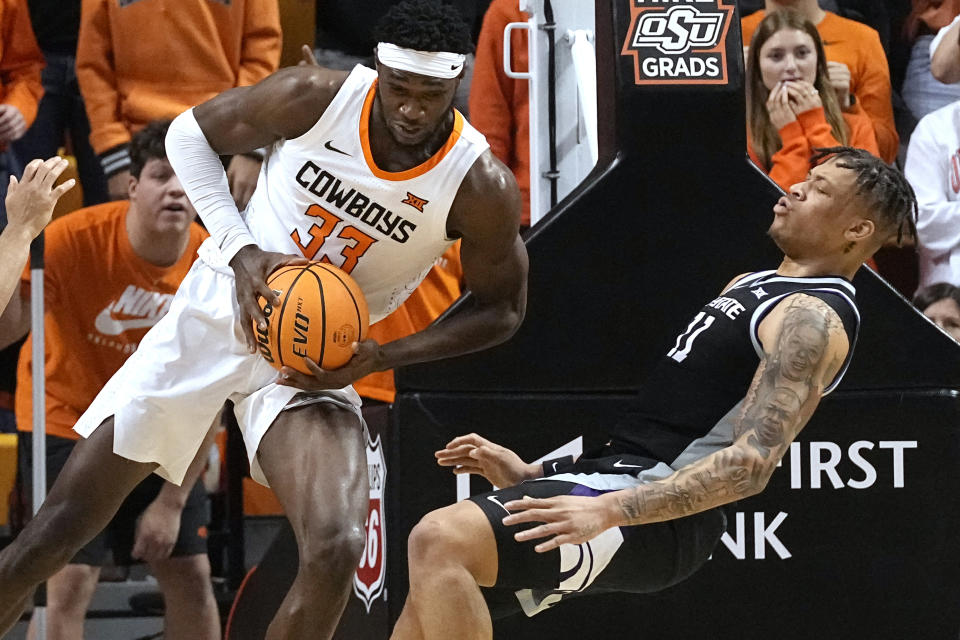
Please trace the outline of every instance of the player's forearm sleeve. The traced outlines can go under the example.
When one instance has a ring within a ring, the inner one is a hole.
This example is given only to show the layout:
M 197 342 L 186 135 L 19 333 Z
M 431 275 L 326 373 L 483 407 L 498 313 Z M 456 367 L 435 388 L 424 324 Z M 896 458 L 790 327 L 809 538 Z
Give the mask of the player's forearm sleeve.
M 256 243 L 240 214 L 230 192 L 227 177 L 218 155 L 211 147 L 190 109 L 179 115 L 170 125 L 166 139 L 166 152 L 169 161 L 205 226 L 218 245 L 225 260 L 229 262 L 242 247 Z

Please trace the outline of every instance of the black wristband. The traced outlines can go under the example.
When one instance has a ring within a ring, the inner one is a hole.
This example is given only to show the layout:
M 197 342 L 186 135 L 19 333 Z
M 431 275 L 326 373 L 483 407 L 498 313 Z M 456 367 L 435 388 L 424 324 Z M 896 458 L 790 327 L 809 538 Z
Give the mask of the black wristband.
M 547 477 L 558 473 L 562 473 L 564 468 L 572 466 L 574 462 L 573 456 L 568 455 L 557 458 L 546 460 L 542 462 L 543 477 Z

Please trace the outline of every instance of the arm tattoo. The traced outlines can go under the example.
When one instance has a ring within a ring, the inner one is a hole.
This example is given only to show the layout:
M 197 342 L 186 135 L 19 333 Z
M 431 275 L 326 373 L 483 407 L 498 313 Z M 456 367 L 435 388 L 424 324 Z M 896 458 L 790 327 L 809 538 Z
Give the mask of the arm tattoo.
M 733 444 L 681 469 L 670 477 L 622 492 L 625 496 L 619 498 L 620 511 L 630 524 L 640 524 L 686 516 L 757 493 L 761 490 L 789 444 L 809 418 L 821 395 L 826 371 L 835 371 L 844 358 L 832 357 L 829 368 L 825 366 L 831 337 L 843 333 L 842 324 L 835 312 L 819 298 L 797 294 L 788 299 L 780 332 L 772 349 L 761 362 L 733 426 Z

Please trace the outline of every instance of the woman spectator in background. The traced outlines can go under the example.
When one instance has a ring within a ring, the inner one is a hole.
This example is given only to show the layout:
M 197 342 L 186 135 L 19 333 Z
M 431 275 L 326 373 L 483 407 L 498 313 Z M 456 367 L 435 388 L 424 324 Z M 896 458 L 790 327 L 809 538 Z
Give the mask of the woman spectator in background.
M 878 156 L 879 152 L 872 125 L 866 115 L 842 112 L 836 95 L 829 81 L 823 45 L 815 26 L 794 10 L 780 10 L 766 14 L 754 33 L 747 60 L 747 107 L 748 151 L 752 159 L 784 190 L 804 180 L 810 168 L 809 159 L 814 148 L 844 145 L 862 148 Z
M 920 289 L 916 294 L 913 300 L 914 305 L 928 318 L 960 343 L 960 288 L 952 284 L 941 282 Z
M 912 45 L 901 93 L 912 115 L 918 120 L 929 113 L 960 99 L 960 84 L 945 84 L 934 77 L 931 72 L 931 44 L 939 31 L 947 27 L 960 12 L 960 0 L 912 0 L 912 9 L 904 25 L 904 33 L 907 39 Z

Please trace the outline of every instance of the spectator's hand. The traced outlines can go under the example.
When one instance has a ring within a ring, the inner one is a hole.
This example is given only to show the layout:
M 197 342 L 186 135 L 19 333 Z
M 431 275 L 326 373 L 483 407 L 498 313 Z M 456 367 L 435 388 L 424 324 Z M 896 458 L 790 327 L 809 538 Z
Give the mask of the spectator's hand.
M 123 170 L 108 178 L 108 192 L 111 200 L 124 200 L 129 198 L 129 184 L 131 175 L 129 170 Z
M 255 245 L 247 245 L 240 249 L 229 263 L 235 274 L 236 294 L 240 309 L 239 319 L 250 353 L 257 352 L 257 344 L 253 327 L 254 322 L 265 331 L 267 324 L 259 305 L 257 295 L 261 296 L 270 301 L 275 306 L 279 304 L 279 299 L 266 283 L 267 277 L 280 266 L 305 264 L 309 262 L 303 257 L 272 252 L 265 252 Z
M 851 107 L 850 94 L 850 89 L 851 75 L 849 69 L 845 64 L 839 62 L 829 61 L 827 63 L 828 78 L 837 95 L 838 100 L 842 109 L 847 109 Z
M 778 131 L 791 122 L 796 121 L 796 115 L 790 106 L 789 99 L 789 95 L 783 82 L 778 82 L 771 91 L 766 103 L 766 107 L 772 124 Z
M 181 508 L 158 498 L 149 505 L 140 518 L 136 530 L 135 540 L 131 553 L 132 557 L 147 562 L 151 562 L 168 558 L 172 551 L 178 537 L 181 519 Z
M 434 453 L 440 466 L 454 467 L 453 472 L 457 474 L 474 474 L 481 475 L 498 488 L 514 486 L 525 480 L 541 476 L 539 464 L 526 464 L 515 452 L 490 441 L 476 434 L 469 434 L 452 439 L 442 450 Z
M 347 363 L 337 369 L 327 370 L 322 369 L 317 363 L 309 358 L 303 358 L 312 375 L 306 375 L 290 367 L 282 367 L 276 383 L 281 385 L 290 386 L 307 391 L 314 391 L 340 389 L 373 372 L 380 370 L 380 344 L 370 338 L 353 344 L 354 355 Z
M 17 140 L 25 134 L 28 128 L 25 118 L 18 108 L 9 104 L 0 104 L 0 142 L 7 143 Z
M 227 172 L 227 176 L 231 194 L 239 210 L 244 210 L 256 187 L 262 161 L 245 155 L 236 155 L 231 158 Z
M 320 66 L 313 52 L 313 51 L 309 45 L 304 44 L 301 48 L 301 59 L 298 63 L 298 66 Z
M 822 103 L 818 91 L 811 83 L 803 81 L 786 82 L 785 85 L 790 105 L 795 114 L 799 114 L 812 109 L 822 107 Z
M 67 160 L 60 157 L 54 157 L 44 161 L 37 159 L 31 161 L 24 170 L 23 177 L 18 181 L 16 177 L 11 176 L 5 201 L 9 229 L 22 229 L 31 238 L 36 237 L 50 221 L 54 209 L 60 197 L 74 186 L 76 181 L 72 178 L 55 187 L 56 181 L 68 166 Z

